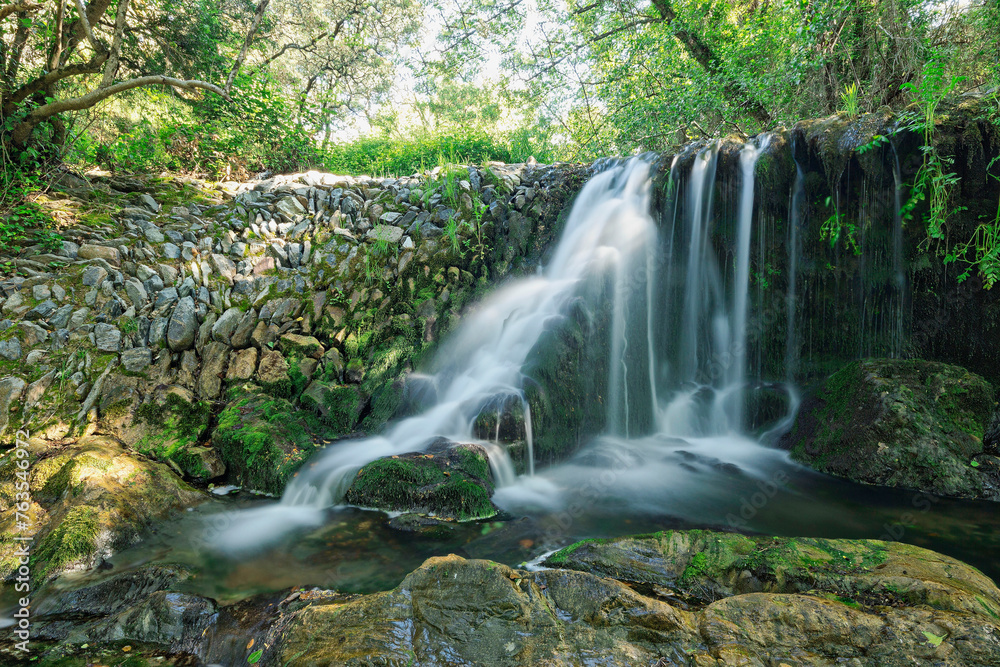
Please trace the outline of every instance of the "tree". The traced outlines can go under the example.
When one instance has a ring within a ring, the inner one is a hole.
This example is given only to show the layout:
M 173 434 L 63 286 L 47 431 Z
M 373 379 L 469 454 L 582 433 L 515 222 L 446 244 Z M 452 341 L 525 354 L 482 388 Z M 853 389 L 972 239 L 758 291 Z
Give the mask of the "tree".
M 9 5 L 0 10 L 0 17 L 15 17 L 17 24 L 11 40 L 0 40 L 0 65 L 3 75 L 0 85 L 0 119 L 14 148 L 22 148 L 27 145 L 35 128 L 44 123 L 52 125 L 54 142 L 60 145 L 65 138 L 65 129 L 58 116 L 64 112 L 86 109 L 115 94 L 143 86 L 164 85 L 187 91 L 204 90 L 226 97 L 227 93 L 217 85 L 198 79 L 184 79 L 162 74 L 152 74 L 119 79 L 122 62 L 122 44 L 127 29 L 130 5 L 129 0 L 118 0 L 113 23 L 104 18 L 112 6 L 111 0 L 93 0 L 86 6 L 82 0 L 75 0 L 76 18 L 67 22 L 68 11 L 66 0 L 57 0 L 49 18 L 41 16 L 43 5 Z M 69 96 L 57 98 L 58 90 L 66 80 L 73 80 L 76 88 Z M 90 75 L 100 75 L 95 85 L 83 87 Z M 20 79 L 21 70 L 29 68 L 34 71 L 28 79 Z M 32 49 L 26 50 L 29 40 L 33 40 Z
M 157 0 L 138 6 L 127 0 L 55 0 L 51 6 L 27 2 L 0 7 L 0 129 L 5 143 L 23 150 L 42 127 L 52 128 L 46 138 L 59 147 L 67 136 L 62 114 L 87 109 L 114 95 L 146 86 L 167 86 L 194 105 L 208 92 L 226 101 L 239 81 L 264 77 L 276 83 L 290 99 L 298 100 L 298 123 L 319 131 L 330 127 L 333 117 L 343 110 L 356 110 L 359 101 L 387 92 L 392 78 L 392 61 L 400 46 L 416 33 L 420 16 L 417 0 L 308 0 L 301 2 L 262 0 L 254 6 L 245 0 Z

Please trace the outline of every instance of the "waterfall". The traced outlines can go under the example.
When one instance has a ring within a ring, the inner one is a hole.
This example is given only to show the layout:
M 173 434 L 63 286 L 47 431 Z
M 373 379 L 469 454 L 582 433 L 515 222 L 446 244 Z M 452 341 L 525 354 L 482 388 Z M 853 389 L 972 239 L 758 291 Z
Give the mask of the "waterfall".
M 787 382 L 793 383 L 798 366 L 799 352 L 799 342 L 797 334 L 796 301 L 799 257 L 801 252 L 799 235 L 802 224 L 805 201 L 805 177 L 801 166 L 796 160 L 796 176 L 790 206 L 788 259 L 789 269 L 786 302 L 787 312 L 786 325 L 785 367 Z
M 461 442 L 480 442 L 473 436 L 476 417 L 499 401 L 513 398 L 524 406 L 529 473 L 534 472 L 532 418 L 522 390 L 524 362 L 551 320 L 563 317 L 568 303 L 583 280 L 596 275 L 612 274 L 622 295 L 630 290 L 635 257 L 648 257 L 647 248 L 655 242 L 656 230 L 649 213 L 650 163 L 637 157 L 624 164 L 614 165 L 593 177 L 579 193 L 549 266 L 541 274 L 519 280 L 500 289 L 467 316 L 452 337 L 442 344 L 440 369 L 434 380 L 438 390 L 436 402 L 422 413 L 399 421 L 380 436 L 337 442 L 309 462 L 285 490 L 282 505 L 324 508 L 340 501 L 360 467 L 378 458 L 422 450 L 438 436 Z M 622 372 L 617 381 L 626 393 L 629 325 L 623 309 L 614 338 Z M 501 446 L 489 448 L 496 480 L 501 484 L 509 474 L 509 462 Z M 627 422 L 628 398 L 624 392 L 620 407 Z M 623 296 L 621 306 L 626 309 L 628 299 Z
M 728 375 L 728 384 L 732 393 L 727 412 L 728 421 L 734 429 L 739 430 L 743 427 L 744 395 L 746 380 L 746 359 L 751 235 L 753 224 L 753 212 L 755 184 L 754 170 L 762 148 L 767 148 L 766 138 L 761 148 L 748 141 L 740 155 L 741 174 L 740 187 L 740 198 L 737 223 L 738 232 L 737 245 L 736 275 L 732 314 L 734 321 L 731 332 L 730 347 L 733 353 Z

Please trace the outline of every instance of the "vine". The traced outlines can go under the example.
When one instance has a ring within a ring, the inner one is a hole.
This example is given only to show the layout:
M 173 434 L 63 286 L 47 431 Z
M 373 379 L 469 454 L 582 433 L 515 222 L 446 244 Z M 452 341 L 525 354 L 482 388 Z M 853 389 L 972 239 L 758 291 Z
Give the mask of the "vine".
M 927 201 L 927 238 L 923 244 L 925 248 L 935 241 L 943 242 L 946 238 L 946 227 L 949 216 L 965 209 L 961 207 L 950 207 L 953 191 L 960 178 L 956 173 L 949 171 L 953 161 L 938 152 L 934 139 L 937 108 L 946 96 L 952 93 L 964 77 L 946 77 L 944 65 L 940 60 L 933 58 L 924 65 L 919 83 L 906 82 L 900 88 L 909 91 L 918 108 L 918 116 L 905 128 L 922 133 L 922 163 L 916 174 L 910 193 L 900 212 L 904 224 L 913 221 L 917 206 L 922 202 Z
M 997 211 L 994 219 L 981 223 L 968 241 L 955 247 L 945 258 L 945 263 L 961 262 L 965 263 L 964 271 L 958 277 L 958 282 L 963 282 L 969 278 L 974 270 L 978 269 L 983 279 L 985 289 L 991 289 L 1000 279 L 1000 201 L 998 201 Z M 993 159 L 987 167 L 987 171 L 1000 161 L 1000 156 Z M 988 173 L 989 177 L 1000 183 L 1000 176 Z M 971 261 L 967 259 L 970 252 L 974 252 L 975 259 Z

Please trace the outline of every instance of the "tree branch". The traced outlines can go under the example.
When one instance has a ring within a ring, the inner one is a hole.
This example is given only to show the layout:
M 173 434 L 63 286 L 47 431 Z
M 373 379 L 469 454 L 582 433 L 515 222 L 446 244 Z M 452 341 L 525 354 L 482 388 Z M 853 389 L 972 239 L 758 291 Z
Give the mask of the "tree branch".
M 66 40 L 63 51 L 60 57 L 60 64 L 66 64 L 78 45 L 85 37 L 85 30 L 82 20 L 79 19 L 72 22 L 66 31 Z M 111 0 L 91 0 L 87 7 L 86 13 L 81 17 L 87 21 L 88 27 L 99 20 L 107 10 L 111 4 Z M 103 51 L 102 48 L 97 51 Z
M 66 0 L 57 0 L 56 25 L 52 49 L 49 60 L 49 70 L 58 70 L 62 50 L 64 22 L 66 5 Z
M 254 21 L 245 39 L 240 51 L 226 80 L 224 88 L 227 93 L 230 92 L 234 80 L 242 66 L 245 60 L 252 42 L 256 35 L 260 27 L 270 0 L 261 0 L 256 10 Z
M 99 88 L 106 88 L 112 84 L 119 68 L 121 45 L 128 10 L 129 0 L 120 0 L 117 13 L 113 36 L 112 46 L 106 63 L 101 83 Z
M 96 53 L 101 53 L 104 49 L 95 38 L 87 12 L 82 0 L 76 0 L 76 5 L 78 10 L 80 23 L 87 38 Z
M 161 75 L 152 75 L 135 78 L 106 87 L 96 89 L 78 97 L 49 103 L 36 108 L 13 130 L 11 137 L 15 144 L 23 145 L 27 142 L 34 127 L 49 118 L 63 112 L 86 109 L 111 96 L 135 88 L 156 85 L 165 85 L 188 90 L 203 89 L 214 93 L 228 100 L 229 96 L 223 89 L 213 84 L 197 80 L 183 80 Z
M 79 63 L 71 65 L 67 65 L 47 73 L 27 83 L 4 100 L 4 113 L 11 113 L 16 106 L 35 93 L 41 90 L 45 90 L 59 81 L 69 77 L 100 72 L 102 66 L 107 58 L 107 54 L 97 54 L 87 63 Z
M 17 3 L 0 6 L 0 22 L 9 15 L 13 13 L 23 13 L 39 10 L 44 5 L 27 2 Z
M 331 35 L 327 30 L 314 38 L 304 45 L 301 46 L 297 44 L 291 43 L 284 46 L 277 52 L 273 55 L 267 58 L 254 69 L 254 73 L 259 72 L 263 67 L 277 59 L 289 50 L 300 50 L 304 51 L 313 47 L 322 39 Z M 340 29 L 341 22 L 336 28 L 336 30 L 331 37 L 335 37 Z

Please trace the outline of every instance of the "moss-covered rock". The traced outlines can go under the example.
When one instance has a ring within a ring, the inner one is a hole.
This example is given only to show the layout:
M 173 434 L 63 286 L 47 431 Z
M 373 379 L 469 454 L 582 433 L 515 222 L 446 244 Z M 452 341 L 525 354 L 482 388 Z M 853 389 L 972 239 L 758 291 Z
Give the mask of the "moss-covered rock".
M 176 510 L 200 502 L 203 496 L 183 482 L 165 465 L 137 459 L 126 452 L 112 439 L 104 437 L 88 437 L 55 451 L 40 444 L 32 449 L 37 458 L 31 470 L 30 488 L 36 489 L 28 513 L 31 525 L 36 528 L 31 559 L 32 577 L 38 582 L 46 581 L 67 570 L 90 568 L 135 541 L 152 522 L 166 517 Z M 3 514 L 0 534 L 0 579 L 9 577 L 16 564 L 13 502 L 16 479 L 14 457 L 9 454 L 0 460 L 0 503 Z
M 358 387 L 350 385 L 339 385 L 318 380 L 313 380 L 299 398 L 301 404 L 304 408 L 314 410 L 325 424 L 337 435 L 347 435 L 353 431 L 367 402 Z
M 1000 481 L 975 460 L 983 451 L 983 437 L 994 407 L 994 390 L 986 380 L 964 369 L 950 365 L 916 360 L 866 360 L 853 362 L 829 378 L 817 396 L 803 405 L 793 431 L 784 438 L 794 458 L 822 471 L 870 484 L 918 489 L 948 496 L 1000 499 Z
M 994 583 L 979 571 L 959 561 L 928 550 L 896 542 L 755 536 L 695 530 L 665 532 L 606 540 L 584 540 L 558 551 L 546 561 L 547 565 L 585 571 L 631 583 L 648 592 L 670 591 L 669 597 L 688 605 L 706 605 L 720 598 L 758 592 L 788 594 L 809 592 L 841 601 L 857 608 L 873 608 L 883 605 L 926 605 L 940 610 L 978 615 L 994 621 L 1000 619 L 1000 603 Z
M 195 400 L 192 393 L 180 387 L 163 387 L 156 390 L 149 401 L 140 405 L 130 417 L 132 440 L 125 442 L 135 450 L 176 467 L 190 478 L 201 481 L 212 479 L 222 474 L 224 468 L 216 455 L 208 448 L 199 445 L 208 439 L 212 416 L 210 404 Z
M 526 359 L 524 370 L 527 379 L 525 393 L 530 408 L 536 461 L 547 463 L 565 459 L 590 437 L 602 431 L 605 425 L 607 382 L 607 348 L 606 327 L 610 306 L 592 317 L 577 308 L 568 317 L 553 321 L 550 328 L 543 333 Z
M 912 664 L 985 665 L 1000 661 L 997 618 L 991 612 L 1000 606 L 1000 590 L 970 567 L 928 551 L 897 545 L 840 541 L 789 541 L 771 546 L 744 538 L 708 533 L 666 533 L 656 536 L 577 545 L 559 564 L 598 573 L 561 569 L 527 572 L 492 562 L 450 556 L 429 559 L 394 590 L 347 602 L 317 603 L 298 612 L 276 644 L 263 656 L 277 664 L 415 664 L 566 665 L 589 664 L 640 665 L 671 664 L 710 665 L 908 665 Z M 746 580 L 743 559 L 754 557 L 773 563 L 779 554 L 795 562 L 783 572 L 799 567 L 830 576 L 825 580 L 792 579 L 787 592 L 728 592 L 716 586 L 717 597 L 695 606 L 685 604 L 671 587 L 684 579 L 710 582 L 710 575 L 733 573 L 732 581 Z M 878 572 L 888 596 L 859 600 L 847 598 L 827 586 L 852 573 Z M 613 564 L 627 560 L 630 579 L 623 582 L 601 575 L 600 557 Z M 694 559 L 687 549 L 709 548 L 704 560 Z M 905 590 L 912 581 L 925 594 Z
M 330 432 L 314 412 L 298 409 L 287 400 L 263 394 L 260 389 L 251 385 L 245 385 L 234 394 L 240 397 L 228 404 L 219 415 L 216 427 L 212 434 L 212 441 L 226 467 L 226 479 L 231 483 L 264 492 L 278 495 L 301 464 L 310 456 Z
M 463 520 L 483 519 L 494 516 L 498 511 L 490 499 L 494 489 L 488 458 L 484 449 L 478 445 L 456 444 L 442 439 L 422 453 L 412 453 L 379 459 L 368 464 L 360 470 L 345 495 L 345 501 L 360 506 L 389 510 L 430 513 L 438 516 Z

